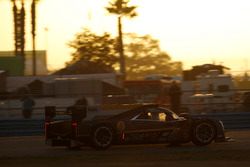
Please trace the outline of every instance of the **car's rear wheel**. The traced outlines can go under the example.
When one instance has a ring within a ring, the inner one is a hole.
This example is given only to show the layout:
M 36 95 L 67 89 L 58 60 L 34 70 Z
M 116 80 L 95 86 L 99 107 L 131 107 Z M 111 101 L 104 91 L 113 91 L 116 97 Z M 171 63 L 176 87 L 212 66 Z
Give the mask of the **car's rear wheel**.
M 216 129 L 212 122 L 204 120 L 203 121 L 199 121 L 194 124 L 192 131 L 192 141 L 195 145 L 202 146 L 210 144 L 215 138 L 216 136 Z
M 92 144 L 94 148 L 100 150 L 104 150 L 110 147 L 113 141 L 113 137 L 114 139 L 112 128 L 109 128 L 111 127 L 104 125 L 100 125 L 102 126 L 96 126 L 98 127 L 94 128 L 92 135 Z

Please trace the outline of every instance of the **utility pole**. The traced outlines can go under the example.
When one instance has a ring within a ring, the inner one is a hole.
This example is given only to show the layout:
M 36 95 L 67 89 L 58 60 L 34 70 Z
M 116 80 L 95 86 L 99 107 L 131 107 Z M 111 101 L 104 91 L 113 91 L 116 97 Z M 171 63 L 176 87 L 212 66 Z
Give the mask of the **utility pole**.
M 33 66 L 32 71 L 33 71 L 33 75 L 36 76 L 36 71 L 37 73 L 36 66 L 36 39 L 35 41 L 36 37 L 35 39 L 36 35 L 36 21 L 35 23 L 36 19 L 35 21 L 36 17 L 36 3 L 35 1 L 37 0 L 32 0 L 31 9 L 31 16 L 32 32 L 31 30 L 32 36 L 32 62 Z

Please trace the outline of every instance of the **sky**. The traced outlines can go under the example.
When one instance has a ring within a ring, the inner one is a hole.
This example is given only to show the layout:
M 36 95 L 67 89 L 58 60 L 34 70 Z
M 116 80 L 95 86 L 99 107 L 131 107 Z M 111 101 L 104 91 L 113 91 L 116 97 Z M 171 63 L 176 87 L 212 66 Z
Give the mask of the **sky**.
M 209 63 L 221 64 L 231 68 L 231 72 L 237 72 L 250 70 L 250 0 L 131 0 L 131 5 L 137 5 L 137 11 L 138 15 L 136 18 L 123 20 L 123 25 L 124 32 L 134 32 L 141 35 L 149 34 L 154 38 L 159 40 L 161 49 L 169 54 L 173 61 L 183 61 L 184 69 L 188 69 L 195 65 L 199 65 Z M 74 39 L 74 35 L 79 32 L 84 28 L 88 28 L 97 33 L 108 32 L 117 35 L 117 21 L 115 16 L 109 14 L 103 7 L 108 5 L 108 0 L 40 0 L 37 6 L 37 49 L 44 49 L 48 51 L 48 69 L 53 70 L 63 67 L 66 61 L 70 61 L 72 50 L 67 45 L 68 42 Z M 10 50 L 14 50 L 14 46 L 12 5 L 9 0 L 0 0 L 0 51 Z M 26 50 L 32 49 L 30 31 L 30 4 L 31 0 L 26 0 Z

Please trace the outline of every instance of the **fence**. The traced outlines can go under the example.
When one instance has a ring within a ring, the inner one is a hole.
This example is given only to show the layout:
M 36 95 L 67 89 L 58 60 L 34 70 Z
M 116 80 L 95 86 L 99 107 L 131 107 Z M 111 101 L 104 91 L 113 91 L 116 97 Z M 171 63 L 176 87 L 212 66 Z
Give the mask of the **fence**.
M 0 120 L 0 137 L 13 136 L 24 136 L 43 135 L 44 133 L 44 118 L 36 119 L 32 118 L 34 119 L 18 119 Z M 231 113 L 218 113 L 198 114 L 193 115 L 196 117 L 203 117 L 214 118 L 222 121 L 224 124 L 226 130 L 241 129 L 250 129 L 250 113 L 248 112 L 238 112 L 234 113 L 230 112 Z
M 59 108 L 64 109 L 71 105 L 75 102 L 76 98 L 71 97 L 65 98 L 45 97 L 35 99 L 36 105 L 34 109 L 33 114 L 31 119 L 23 119 L 21 108 L 21 103 L 19 99 L 15 99 L 0 100 L 0 136 L 22 136 L 39 135 L 43 135 L 44 131 L 44 107 L 49 105 L 56 106 Z M 236 111 L 226 112 L 219 111 L 202 113 L 203 112 L 197 112 L 191 113 L 197 117 L 207 117 L 222 120 L 225 126 L 225 129 L 231 130 L 232 129 L 250 129 L 250 112 L 250 108 L 243 107 L 242 103 L 235 103 L 232 105 L 239 106 Z M 202 105 L 200 104 L 192 104 L 193 108 L 197 105 Z M 223 103 L 222 105 L 228 105 Z M 209 107 L 208 105 L 204 108 Z

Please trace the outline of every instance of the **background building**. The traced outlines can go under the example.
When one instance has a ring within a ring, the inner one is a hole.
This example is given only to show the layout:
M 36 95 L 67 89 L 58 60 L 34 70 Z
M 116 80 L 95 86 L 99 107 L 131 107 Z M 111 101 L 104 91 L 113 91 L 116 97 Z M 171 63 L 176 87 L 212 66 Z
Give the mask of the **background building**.
M 0 54 L 0 70 L 2 70 L 7 71 L 8 75 L 12 76 L 31 75 L 33 74 L 32 53 L 32 51 L 25 51 L 25 59 L 23 64 L 23 58 L 19 56 L 15 56 L 15 52 L 13 51 L 1 51 Z M 46 51 L 44 50 L 37 50 L 36 53 L 36 74 L 39 75 L 47 75 L 48 73 L 47 66 L 47 62 Z

